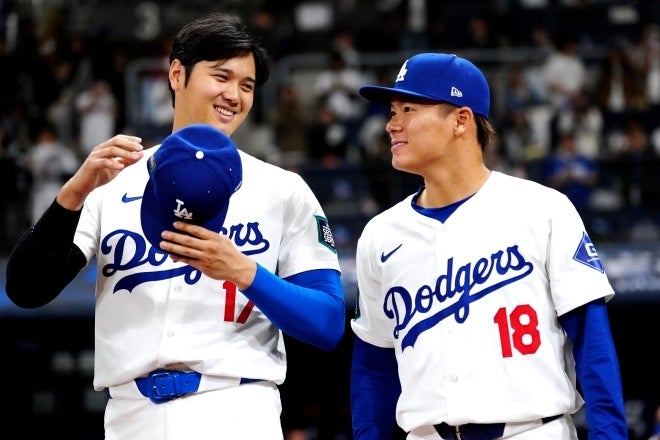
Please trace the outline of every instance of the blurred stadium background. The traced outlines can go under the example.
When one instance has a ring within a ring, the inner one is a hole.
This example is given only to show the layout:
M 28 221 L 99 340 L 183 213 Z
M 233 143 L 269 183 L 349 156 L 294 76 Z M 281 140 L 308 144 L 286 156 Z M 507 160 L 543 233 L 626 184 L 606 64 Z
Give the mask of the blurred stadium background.
M 5 262 L 12 245 L 29 225 L 44 177 L 31 159 L 45 127 L 52 127 L 55 140 L 81 160 L 90 146 L 89 132 L 135 133 L 154 145 L 171 130 L 171 104 L 166 81 L 168 45 L 179 26 L 204 13 L 220 10 L 241 15 L 252 29 L 263 37 L 273 59 L 272 77 L 259 93 L 251 119 L 235 134 L 237 145 L 250 153 L 300 173 L 315 190 L 328 214 L 339 248 L 347 299 L 347 324 L 351 317 L 355 297 L 354 244 L 366 219 L 417 189 L 420 180 L 389 169 L 388 148 L 383 149 L 383 112 L 356 97 L 357 85 L 381 81 L 390 85 L 403 59 L 419 51 L 448 51 L 470 58 L 485 71 L 492 85 L 492 115 L 499 137 L 486 151 L 490 167 L 554 186 L 547 164 L 563 153 L 566 134 L 573 139 L 574 152 L 589 161 L 592 178 L 586 186 L 557 187 L 574 197 L 618 294 L 611 304 L 611 323 L 620 357 L 631 440 L 648 440 L 654 428 L 656 408 L 660 407 L 660 374 L 653 360 L 660 338 L 660 1 L 569 0 L 347 0 L 273 1 L 239 0 L 210 1 L 0 0 L 0 154 L 2 189 L 0 216 L 0 289 L 4 289 Z M 39 310 L 19 310 L 0 294 L 1 370 L 8 406 L 0 416 L 4 427 L 22 438 L 55 434 L 71 439 L 102 439 L 105 395 L 92 390 L 94 285 L 96 274 L 91 266 L 51 304 Z M 291 371 L 282 391 L 284 428 L 312 439 L 350 440 L 348 385 L 351 338 L 349 330 L 338 350 L 325 354 L 288 339 Z M 566 75 L 558 75 L 573 92 L 559 95 L 548 80 L 553 65 Z M 82 104 L 99 85 L 103 96 L 91 111 Z

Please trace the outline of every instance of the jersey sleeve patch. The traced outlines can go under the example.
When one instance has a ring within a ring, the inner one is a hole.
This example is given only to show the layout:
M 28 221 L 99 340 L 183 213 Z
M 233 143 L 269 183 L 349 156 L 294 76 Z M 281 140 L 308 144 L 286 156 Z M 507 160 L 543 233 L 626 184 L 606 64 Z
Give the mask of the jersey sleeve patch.
M 333 236 L 328 220 L 324 217 L 319 216 L 315 216 L 316 221 L 317 225 L 318 239 L 320 243 L 330 249 L 333 253 L 337 253 Z
M 603 273 L 605 272 L 601 261 L 591 240 L 585 231 L 573 257 L 574 260 L 591 267 Z

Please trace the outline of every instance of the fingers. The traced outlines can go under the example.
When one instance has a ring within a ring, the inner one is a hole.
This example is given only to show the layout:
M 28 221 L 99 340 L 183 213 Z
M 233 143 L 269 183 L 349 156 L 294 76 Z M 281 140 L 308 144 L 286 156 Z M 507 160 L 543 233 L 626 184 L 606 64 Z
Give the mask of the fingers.
M 175 222 L 172 230 L 163 231 L 161 237 L 160 248 L 169 254 L 173 261 L 187 264 L 199 270 L 211 279 L 232 281 L 239 289 L 246 288 L 252 284 L 257 270 L 256 264 L 252 259 L 241 252 L 228 237 L 202 227 L 182 222 Z
M 172 225 L 174 230 L 167 230 L 162 232 L 161 237 L 160 248 L 171 255 L 174 261 L 187 262 L 192 265 L 188 259 L 196 261 L 201 264 L 222 264 L 218 262 L 226 259 L 233 249 L 233 243 L 231 248 L 227 249 L 226 245 L 223 241 L 224 237 L 217 233 L 202 227 L 182 222 L 176 222 Z
M 130 151 L 140 151 L 144 149 L 141 143 L 142 139 L 140 137 L 128 135 L 119 134 L 101 144 L 98 146 L 112 145 Z
M 110 168 L 120 169 L 136 162 L 143 156 L 143 147 L 141 143 L 141 138 L 133 136 L 125 135 L 120 134 L 99 145 L 92 150 L 89 157 L 94 160 L 106 159 L 113 161 L 104 165 Z
M 177 230 L 185 233 L 184 238 L 190 236 L 196 237 L 200 239 L 211 239 L 217 237 L 218 233 L 209 230 L 203 227 L 189 223 L 178 221 L 173 224 L 173 227 Z
M 193 258 L 199 258 L 199 255 L 209 252 L 210 248 L 214 246 L 209 240 L 217 239 L 219 235 L 202 227 L 182 222 L 175 222 L 171 230 L 162 231 L 161 237 L 164 241 L 159 244 L 164 251 L 182 256 L 187 256 Z
M 58 201 L 65 207 L 69 209 L 80 209 L 87 195 L 96 188 L 109 182 L 126 167 L 135 163 L 143 157 L 143 147 L 141 143 L 141 138 L 127 135 L 117 135 L 107 141 L 100 144 L 93 149 L 73 177 L 66 182 L 57 197 Z

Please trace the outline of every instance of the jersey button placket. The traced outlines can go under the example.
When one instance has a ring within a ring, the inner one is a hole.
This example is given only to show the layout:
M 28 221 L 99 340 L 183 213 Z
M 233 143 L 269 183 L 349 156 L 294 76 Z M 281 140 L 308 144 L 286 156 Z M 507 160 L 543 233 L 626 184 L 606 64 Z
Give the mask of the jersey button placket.
M 177 333 L 175 323 L 181 322 L 183 316 L 179 316 L 185 311 L 177 306 L 178 302 L 176 301 L 168 303 L 165 317 L 164 336 L 172 342 L 165 342 L 162 348 L 165 352 L 173 348 L 175 343 L 174 338 Z M 169 297 L 173 297 L 175 294 L 178 298 L 184 290 L 184 288 L 180 283 L 175 285 L 171 285 Z
M 448 260 L 452 257 L 451 253 L 453 248 L 452 243 L 452 238 L 444 226 L 436 231 L 434 241 L 437 272 L 436 276 L 447 275 Z M 446 346 L 447 353 L 455 353 L 459 354 L 461 349 L 460 341 L 456 337 L 455 320 L 453 317 L 449 317 L 439 324 L 442 335 L 442 344 Z M 451 395 L 455 393 L 457 383 L 458 383 L 458 375 L 454 373 L 461 368 L 460 361 L 461 355 L 451 356 L 444 356 L 444 362 L 445 380 L 447 384 L 447 392 Z M 441 307 L 445 308 L 456 300 L 448 298 L 442 303 Z M 438 292 L 440 297 L 447 297 L 449 292 L 445 290 Z M 447 289 L 450 283 L 445 283 L 443 289 Z M 461 435 L 457 431 L 457 438 Z

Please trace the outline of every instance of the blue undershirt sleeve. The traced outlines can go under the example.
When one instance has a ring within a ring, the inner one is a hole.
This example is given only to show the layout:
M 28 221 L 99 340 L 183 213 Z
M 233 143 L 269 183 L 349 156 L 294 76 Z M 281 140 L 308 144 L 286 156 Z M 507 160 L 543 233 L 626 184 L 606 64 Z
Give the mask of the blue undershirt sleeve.
M 396 406 L 401 390 L 396 359 L 394 349 L 388 349 L 374 346 L 355 336 L 354 341 L 350 385 L 350 397 L 353 435 L 355 440 L 382 440 L 392 438 L 396 425 Z
M 560 317 L 560 321 L 573 344 L 573 353 L 576 363 L 576 376 L 586 403 L 585 409 L 586 419 L 589 429 L 589 440 L 628 440 L 628 433 L 619 365 L 609 323 L 605 301 L 601 299 L 587 304 Z
M 344 295 L 339 273 L 331 269 L 321 269 L 308 271 L 283 279 L 257 264 L 257 272 L 252 285 L 243 292 L 273 323 L 285 333 L 294 338 L 326 351 L 336 348 L 344 333 L 346 313 Z

